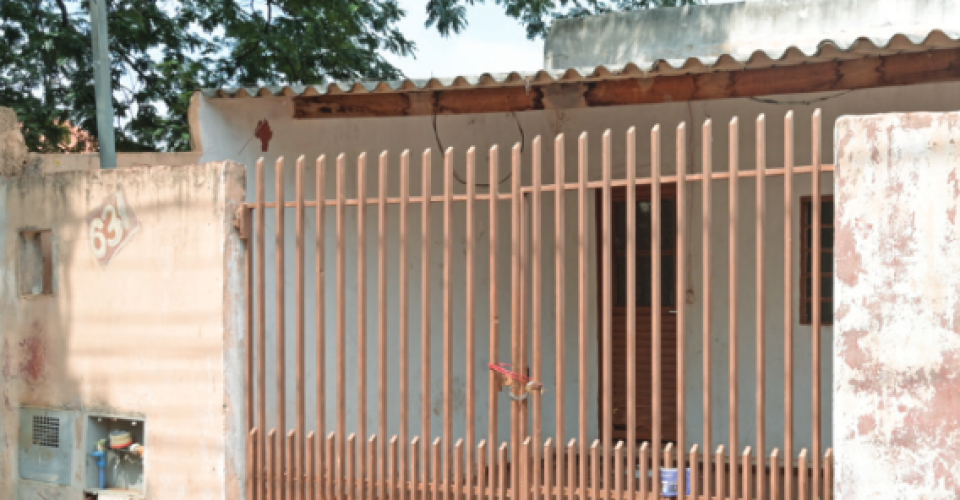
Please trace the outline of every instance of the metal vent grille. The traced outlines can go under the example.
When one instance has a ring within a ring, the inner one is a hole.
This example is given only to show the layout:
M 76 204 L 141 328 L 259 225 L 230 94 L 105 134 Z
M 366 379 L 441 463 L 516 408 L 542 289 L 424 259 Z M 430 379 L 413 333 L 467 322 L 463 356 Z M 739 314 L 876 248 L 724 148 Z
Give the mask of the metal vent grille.
M 60 419 L 55 417 L 35 415 L 32 418 L 33 437 L 32 441 L 34 445 L 52 448 L 59 448 L 60 438 Z

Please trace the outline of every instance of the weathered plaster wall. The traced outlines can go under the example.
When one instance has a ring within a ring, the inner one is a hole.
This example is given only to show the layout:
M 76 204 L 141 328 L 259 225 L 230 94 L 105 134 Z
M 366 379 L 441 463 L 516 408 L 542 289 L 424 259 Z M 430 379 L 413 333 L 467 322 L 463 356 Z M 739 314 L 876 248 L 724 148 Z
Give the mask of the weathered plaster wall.
M 2 404 L 0 408 L 0 499 L 79 499 L 83 470 L 96 466 L 85 454 L 94 448 L 82 434 L 86 425 L 79 425 L 73 464 L 74 485 L 59 487 L 19 479 L 17 464 L 18 414 L 21 405 L 74 410 L 81 422 L 92 412 L 146 418 L 146 477 L 147 499 L 209 499 L 238 498 L 237 466 L 228 448 L 242 430 L 242 390 L 223 368 L 242 356 L 237 319 L 242 313 L 241 255 L 232 219 L 237 203 L 244 199 L 244 168 L 228 163 L 42 174 L 36 171 L 0 180 L 0 241 L 4 263 L 0 283 L 0 365 L 2 369 Z M 54 296 L 20 298 L 17 286 L 18 231 L 23 228 L 50 228 L 53 232 Z M 92 252 L 87 216 L 120 188 L 141 226 L 106 266 L 101 265 Z
M 948 20 L 960 17 L 960 6 L 952 0 L 763 0 L 742 2 L 728 2 L 690 7 L 641 10 L 557 21 L 553 26 L 545 42 L 545 69 L 592 68 L 601 65 L 622 65 L 633 63 L 645 69 L 660 60 L 666 60 L 675 68 L 682 68 L 687 58 L 700 58 L 704 64 L 710 64 L 726 54 L 738 61 L 746 61 L 758 51 L 772 59 L 780 59 L 792 46 L 810 56 L 824 49 L 820 43 L 828 39 L 845 50 L 862 38 L 877 46 L 883 47 L 896 35 L 907 35 L 913 43 L 922 43 L 935 29 L 955 38 L 960 34 Z
M 837 317 L 835 351 L 835 434 L 837 457 L 837 495 L 842 500 L 877 498 L 955 498 L 960 488 L 960 267 L 960 222 L 956 217 L 960 202 L 960 113 L 935 114 L 921 113 L 842 118 L 836 127 L 837 155 Z
M 99 153 L 82 153 L 80 154 L 31 154 L 28 163 L 30 167 L 35 166 L 45 173 L 92 170 L 100 169 Z M 116 159 L 118 168 L 164 166 L 184 166 L 197 164 L 201 155 L 199 152 L 164 153 L 148 152 L 144 153 L 118 153 Z

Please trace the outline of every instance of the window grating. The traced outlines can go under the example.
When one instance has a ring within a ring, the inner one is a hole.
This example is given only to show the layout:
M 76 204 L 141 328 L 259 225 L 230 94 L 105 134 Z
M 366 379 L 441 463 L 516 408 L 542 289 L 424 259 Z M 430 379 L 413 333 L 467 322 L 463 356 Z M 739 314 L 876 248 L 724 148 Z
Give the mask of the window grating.
M 42 446 L 52 448 L 59 448 L 59 440 L 60 418 L 35 415 L 32 417 L 33 437 L 33 445 Z

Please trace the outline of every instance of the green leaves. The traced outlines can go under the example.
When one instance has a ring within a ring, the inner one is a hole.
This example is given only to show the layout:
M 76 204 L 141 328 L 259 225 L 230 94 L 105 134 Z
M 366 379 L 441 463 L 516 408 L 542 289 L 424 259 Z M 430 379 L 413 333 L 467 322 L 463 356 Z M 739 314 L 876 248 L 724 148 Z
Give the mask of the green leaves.
M 329 79 L 398 78 L 402 74 L 382 57 L 384 52 L 411 56 L 415 47 L 395 27 L 404 14 L 395 0 L 243 0 L 169 0 L 107 0 L 117 147 L 119 151 L 189 150 L 189 131 L 186 117 L 192 92 L 204 87 L 306 83 L 321 83 Z M 68 122 L 95 136 L 96 127 L 88 1 L 40 0 L 29 2 L 0 0 L 0 77 L 0 104 L 14 108 L 23 122 L 25 139 L 33 152 L 81 151 L 87 144 L 69 144 Z

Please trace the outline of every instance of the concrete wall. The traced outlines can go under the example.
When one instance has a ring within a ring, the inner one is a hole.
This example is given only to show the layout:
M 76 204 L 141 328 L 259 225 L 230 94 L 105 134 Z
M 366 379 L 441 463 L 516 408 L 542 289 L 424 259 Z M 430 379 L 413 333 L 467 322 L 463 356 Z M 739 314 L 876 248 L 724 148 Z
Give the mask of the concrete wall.
M 826 40 L 843 49 L 851 48 L 861 37 L 876 46 L 885 47 L 895 35 L 907 35 L 912 43 L 921 43 L 936 29 L 956 39 L 960 33 L 946 20 L 960 17 L 960 6 L 949 0 L 778 0 L 770 1 L 724 3 L 690 7 L 643 10 L 556 21 L 545 42 L 545 69 L 591 68 L 601 65 L 624 65 L 632 62 L 645 70 L 659 60 L 668 60 L 673 67 L 680 68 L 688 58 L 697 58 L 709 65 L 724 55 L 732 56 L 734 60 L 746 62 L 759 50 L 773 60 L 783 57 L 788 48 L 794 47 L 811 56 L 823 50 L 822 42 Z M 869 51 L 868 45 L 855 50 Z
M 205 499 L 238 498 L 238 448 L 242 448 L 242 380 L 232 379 L 224 366 L 241 362 L 242 288 L 242 254 L 232 222 L 234 210 L 244 196 L 244 169 L 234 163 L 211 163 L 200 165 L 41 174 L 35 171 L 0 180 L 0 248 L 4 262 L 0 290 L 0 360 L 3 398 L 0 407 L 0 499 L 81 499 L 80 480 L 96 462 L 85 455 L 95 447 L 83 437 L 88 414 L 140 417 L 146 419 L 146 498 L 163 499 Z M 73 454 L 72 485 L 61 487 L 19 479 L 17 456 L 19 407 L 40 407 L 72 410 L 78 417 L 77 444 Z M 25 228 L 53 230 L 54 295 L 25 298 L 18 293 L 19 231 Z M 93 255 L 88 216 L 120 189 L 141 226 L 106 266 Z
M 96 170 L 100 168 L 99 153 L 81 153 L 79 154 L 31 154 L 28 164 L 39 168 L 43 173 L 50 173 L 76 171 Z M 162 153 L 149 152 L 145 153 L 117 153 L 117 168 L 164 166 L 183 166 L 194 165 L 198 163 L 200 156 L 200 152 Z
M 957 417 L 960 412 L 960 262 L 960 222 L 956 217 L 960 203 L 960 114 L 909 114 L 843 118 L 836 127 L 837 153 L 837 306 L 834 427 L 837 451 L 837 497 L 844 500 L 874 498 L 955 498 L 960 485 L 960 424 Z
M 425 148 L 454 147 L 458 172 L 464 173 L 464 153 L 469 146 L 477 146 L 478 179 L 488 179 L 489 146 L 499 143 L 501 171 L 506 172 L 511 144 L 524 141 L 523 183 L 529 185 L 531 141 L 537 135 L 544 136 L 544 183 L 553 183 L 553 135 L 566 133 L 566 181 L 576 180 L 576 137 L 581 131 L 589 131 L 590 179 L 600 179 L 600 133 L 608 127 L 614 132 L 614 176 L 624 176 L 623 135 L 628 126 L 637 126 L 641 175 L 649 172 L 649 129 L 658 122 L 663 125 L 663 160 L 666 172 L 674 172 L 675 127 L 681 120 L 693 125 L 688 135 L 690 172 L 700 171 L 700 125 L 707 117 L 714 119 L 714 169 L 727 169 L 727 124 L 733 115 L 741 116 L 741 169 L 754 168 L 754 116 L 767 113 L 768 164 L 772 169 L 782 165 L 782 118 L 787 109 L 796 110 L 796 164 L 810 164 L 810 116 L 815 106 L 824 107 L 823 162 L 832 163 L 832 124 L 840 115 L 905 110 L 947 110 L 960 108 L 960 85 L 950 84 L 857 91 L 841 95 L 771 96 L 785 105 L 772 105 L 745 99 L 581 110 L 437 117 L 436 131 L 431 117 L 339 120 L 293 120 L 289 98 L 203 99 L 200 106 L 204 160 L 233 159 L 252 167 L 259 156 L 266 159 L 267 200 L 274 199 L 273 161 L 284 155 L 287 160 L 286 196 L 293 194 L 293 165 L 297 155 L 307 155 L 306 197 L 314 199 L 315 157 L 328 154 L 328 196 L 333 196 L 334 157 L 342 151 L 348 159 L 347 195 L 355 196 L 356 155 L 368 151 L 368 193 L 376 193 L 376 158 L 382 150 L 390 150 L 389 194 L 396 197 L 399 192 L 397 155 L 405 148 L 412 150 L 412 193 L 420 193 L 420 154 Z M 772 290 L 768 304 L 767 375 L 767 444 L 782 447 L 783 388 L 782 293 L 783 281 L 782 180 L 772 178 L 768 187 L 768 290 Z M 714 272 L 713 395 L 714 445 L 726 441 L 728 429 L 727 290 L 726 183 L 717 183 L 714 200 L 713 265 Z M 754 444 L 754 368 L 753 181 L 744 181 L 741 189 L 743 226 L 739 234 L 741 280 L 740 291 L 740 443 Z M 687 360 L 688 440 L 698 443 L 701 435 L 701 264 L 699 234 L 699 188 L 692 189 L 689 275 L 683 279 L 692 293 Z M 576 431 L 578 380 L 576 364 L 576 254 L 575 195 L 567 198 L 567 300 L 567 431 L 571 438 Z M 433 434 L 439 435 L 442 393 L 440 275 L 442 268 L 441 207 L 433 211 L 432 399 L 434 403 Z M 810 399 L 810 327 L 795 325 L 796 417 L 797 446 L 810 446 L 810 408 L 802 403 Z M 327 366 L 327 422 L 333 425 L 335 414 L 334 325 L 335 249 L 332 238 L 327 241 L 327 360 L 318 366 Z M 501 361 L 507 360 L 510 319 L 508 205 L 500 206 L 501 264 L 498 270 L 501 304 Z M 478 429 L 486 429 L 488 296 L 484 285 L 477 294 L 478 328 L 477 347 L 483 353 L 477 365 Z M 554 366 L 553 266 L 544 269 L 545 308 L 544 366 Z M 370 306 L 368 433 L 376 430 L 376 307 Z M 477 281 L 488 283 L 488 214 L 485 207 L 478 213 Z M 397 352 L 398 266 L 394 252 L 389 271 L 390 353 Z M 597 432 L 596 332 L 590 331 L 589 416 L 591 436 Z M 348 309 L 348 389 L 352 395 L 356 387 L 356 310 Z M 453 294 L 456 360 L 463 360 L 464 290 L 458 285 Z M 454 282 L 464 280 L 462 206 L 455 210 Z M 588 245 L 588 325 L 596 328 L 595 246 Z M 368 304 L 376 304 L 376 233 L 368 233 Z M 292 335 L 294 284 L 292 239 L 287 244 L 288 335 Z M 419 434 L 419 368 L 410 373 L 412 435 Z M 552 433 L 556 392 L 552 367 L 544 377 L 549 389 L 544 398 L 545 424 Z M 832 385 L 831 331 L 826 327 L 823 339 L 824 378 L 821 390 L 828 394 Z M 553 197 L 544 196 L 545 256 L 553 252 Z M 411 243 L 411 295 L 420 297 L 419 239 Z M 313 422 L 313 339 L 307 335 L 308 422 Z M 420 311 L 411 310 L 411 367 L 418 367 Z M 348 305 L 353 308 L 356 298 L 355 250 L 347 256 Z M 263 152 L 260 140 L 250 140 L 259 120 L 268 120 L 274 135 Z M 458 392 L 453 399 L 455 433 L 464 432 L 463 394 Z M 395 390 L 390 390 L 390 433 L 398 432 L 398 398 Z M 392 253 L 398 247 L 397 213 L 391 211 L 388 238 Z M 441 161 L 434 155 L 433 194 L 442 193 Z M 832 444 L 829 400 L 824 407 L 824 446 Z M 348 248 L 354 244 L 355 210 L 347 210 Z M 398 387 L 398 359 L 389 357 L 390 387 Z M 288 374 L 287 415 L 294 415 L 292 372 Z M 355 429 L 356 405 L 352 396 L 348 404 L 348 429 Z M 500 429 L 508 429 L 507 398 L 501 398 Z M 453 387 L 463 388 L 463 363 L 456 362 Z M 274 283 L 267 279 L 268 313 L 272 325 Z M 273 342 L 267 346 L 267 373 L 275 374 Z M 313 304 L 313 272 L 306 273 L 307 304 Z M 412 209 L 411 232 L 420 234 L 420 210 Z M 801 178 L 796 188 L 797 197 L 809 194 L 809 181 Z M 312 241 L 313 213 L 307 213 L 307 241 Z M 312 309 L 307 315 L 307 332 L 314 332 L 315 318 Z M 825 175 L 822 192 L 831 193 L 832 176 Z M 287 234 L 292 236 L 294 214 L 287 212 Z M 593 201 L 589 204 L 590 238 L 593 242 Z M 293 340 L 287 340 L 287 360 L 294 360 Z M 377 224 L 376 210 L 371 208 L 367 222 Z M 327 227 L 333 230 L 333 210 L 328 211 Z M 307 245 L 307 263 L 313 262 L 312 245 Z M 252 175 L 248 175 L 248 193 L 253 193 Z M 821 97 L 829 98 L 816 104 L 802 104 Z M 272 211 L 267 230 L 274 234 Z M 267 236 L 268 251 L 273 248 L 273 237 Z M 791 265 L 796 279 L 798 262 Z

